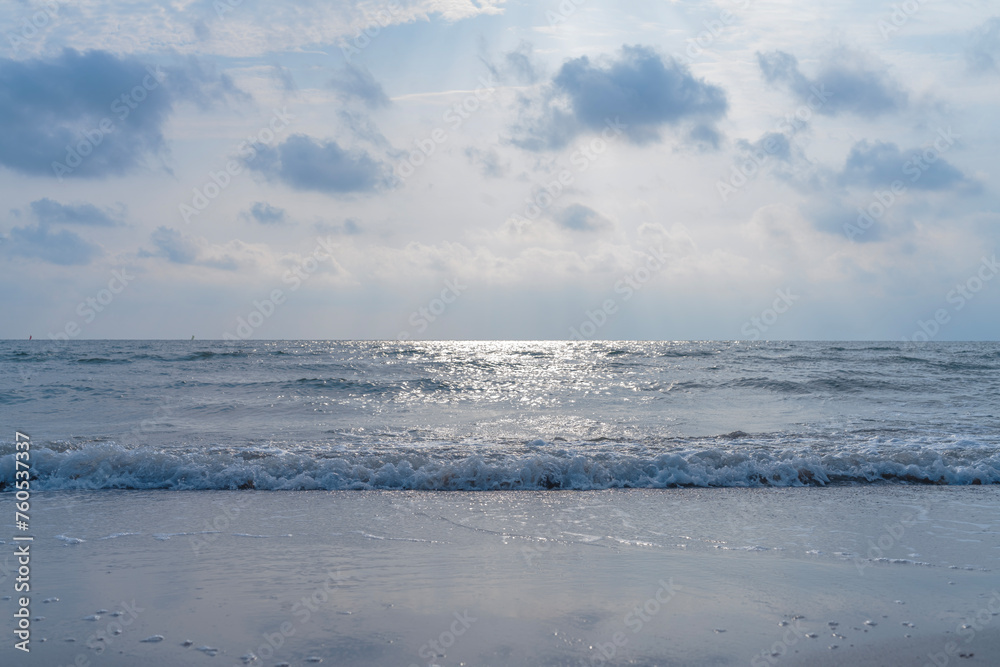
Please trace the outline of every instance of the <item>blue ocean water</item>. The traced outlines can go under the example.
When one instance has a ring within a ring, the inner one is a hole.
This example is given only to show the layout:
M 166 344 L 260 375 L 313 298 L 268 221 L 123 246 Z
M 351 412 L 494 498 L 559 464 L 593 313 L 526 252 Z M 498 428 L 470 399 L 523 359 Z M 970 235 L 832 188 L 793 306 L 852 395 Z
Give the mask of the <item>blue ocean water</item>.
M 0 485 L 13 483 L 15 428 L 31 435 L 35 489 L 429 489 L 448 490 L 658 488 L 693 486 L 783 486 L 845 484 L 1000 484 L 1000 343 L 658 342 L 510 342 L 248 341 L 237 344 L 195 341 L 1 341 L 0 346 L 0 400 L 6 432 L 0 434 Z

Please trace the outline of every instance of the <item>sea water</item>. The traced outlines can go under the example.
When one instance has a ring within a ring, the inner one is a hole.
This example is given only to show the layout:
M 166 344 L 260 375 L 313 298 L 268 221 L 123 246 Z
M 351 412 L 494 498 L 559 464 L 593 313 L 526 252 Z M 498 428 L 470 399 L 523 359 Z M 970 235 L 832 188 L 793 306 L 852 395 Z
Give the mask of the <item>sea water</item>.
M 139 341 L 37 341 L 0 341 L 0 399 L 7 431 L 0 434 L 0 487 L 13 485 L 15 428 L 31 436 L 33 489 L 224 489 L 299 490 L 382 489 L 459 490 L 818 486 L 854 484 L 992 484 L 1000 481 L 1000 343 L 657 342 Z

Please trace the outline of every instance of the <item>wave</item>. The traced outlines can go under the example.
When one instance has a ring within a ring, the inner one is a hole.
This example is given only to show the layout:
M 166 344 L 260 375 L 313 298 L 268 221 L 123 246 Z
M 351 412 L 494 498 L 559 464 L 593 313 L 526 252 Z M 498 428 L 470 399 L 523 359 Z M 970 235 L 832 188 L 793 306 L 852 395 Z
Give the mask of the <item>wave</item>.
M 973 452 L 912 447 L 885 451 L 845 449 L 820 454 L 805 448 L 757 448 L 716 446 L 641 455 L 567 449 L 513 453 L 501 450 L 441 454 L 413 449 L 358 453 L 226 450 L 132 449 L 112 443 L 96 443 L 79 448 L 59 451 L 40 446 L 32 451 L 33 488 L 41 490 L 74 489 L 155 489 L 360 490 L 383 489 L 454 491 L 529 490 L 590 490 L 623 488 L 736 487 L 780 487 L 899 483 L 905 484 L 967 485 L 1000 483 L 1000 450 Z M 14 454 L 0 456 L 0 490 L 13 490 Z M 737 431 L 728 437 L 742 437 Z
M 716 382 L 675 381 L 668 384 L 656 383 L 643 387 L 644 391 L 702 390 L 727 389 L 759 389 L 781 394 L 790 394 L 807 395 L 818 393 L 827 394 L 853 394 L 869 391 L 896 392 L 907 392 L 914 388 L 903 382 L 892 382 L 855 376 L 851 377 L 833 375 L 831 376 L 800 380 L 778 379 L 764 376 L 746 377 Z
M 241 350 L 237 350 L 226 352 L 218 352 L 207 350 L 203 350 L 179 357 L 174 360 L 181 361 L 195 361 L 207 359 L 211 359 L 217 357 L 244 357 L 249 356 L 247 352 Z
M 721 353 L 717 350 L 704 350 L 695 349 L 691 350 L 667 350 L 656 356 L 663 358 L 675 358 L 698 357 L 707 357 L 719 355 Z

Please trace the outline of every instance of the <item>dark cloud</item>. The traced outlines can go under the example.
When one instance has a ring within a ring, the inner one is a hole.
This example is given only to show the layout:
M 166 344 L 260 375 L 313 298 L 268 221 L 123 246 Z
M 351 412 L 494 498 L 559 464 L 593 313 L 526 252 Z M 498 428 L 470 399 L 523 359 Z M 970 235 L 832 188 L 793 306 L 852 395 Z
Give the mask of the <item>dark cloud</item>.
M 574 231 L 595 231 L 612 227 L 611 222 L 592 209 L 582 204 L 573 204 L 558 212 L 554 217 L 555 221 L 562 227 Z
M 827 170 L 811 183 L 811 193 L 823 195 L 812 199 L 813 203 L 803 208 L 804 214 L 818 230 L 837 235 L 844 235 L 851 240 L 864 243 L 880 241 L 913 232 L 913 213 L 924 209 L 930 204 L 919 192 L 950 192 L 962 198 L 966 195 L 980 193 L 982 185 L 945 160 L 942 155 L 959 137 L 948 130 L 939 131 L 936 142 L 929 147 L 902 151 L 895 143 L 859 141 L 853 145 L 840 172 Z
M 281 208 L 275 207 L 265 202 L 254 202 L 248 212 L 250 217 L 257 222 L 266 225 L 282 225 L 286 223 L 286 211 Z
M 203 109 L 207 109 L 227 100 L 243 103 L 250 103 L 253 97 L 238 88 L 228 75 L 218 73 L 214 65 L 194 56 L 188 56 L 177 64 L 160 67 L 164 77 L 164 86 L 175 102 L 180 101 L 191 102 Z
M 189 101 L 204 107 L 228 97 L 246 98 L 227 77 L 218 75 L 193 58 L 184 59 L 179 65 L 154 68 L 132 56 L 120 57 L 104 51 L 78 52 L 68 48 L 55 58 L 24 60 L 0 59 L 0 165 L 28 174 L 67 177 L 98 177 L 128 173 L 163 151 L 165 146 L 162 130 L 177 101 Z
M 993 17 L 977 28 L 973 32 L 970 46 L 966 54 L 967 59 L 970 69 L 977 72 L 993 72 L 1000 71 L 1000 30 L 1000 17 Z
M 867 187 L 884 187 L 897 180 L 901 181 L 909 188 L 920 190 L 944 190 L 959 184 L 970 184 L 964 173 L 949 163 L 934 149 L 914 149 L 903 153 L 896 144 L 877 141 L 870 143 L 863 140 L 853 145 L 843 169 L 836 178 L 841 185 L 855 185 Z
M 704 124 L 697 125 L 689 132 L 688 137 L 691 142 L 704 148 L 709 148 L 714 149 L 718 148 L 722 138 L 720 134 L 714 127 Z
M 719 87 L 695 78 L 686 66 L 670 58 L 663 58 L 647 46 L 625 46 L 616 58 L 604 59 L 596 63 L 585 56 L 564 63 L 540 100 L 525 100 L 527 118 L 515 130 L 514 144 L 532 150 L 562 147 L 580 133 L 604 131 L 617 117 L 624 126 L 623 132 L 630 141 L 641 144 L 660 140 L 660 128 L 689 122 L 702 128 L 698 132 L 703 139 L 714 140 L 712 123 L 725 115 L 728 105 L 724 91 Z
M 367 143 L 393 157 L 401 157 L 406 155 L 406 151 L 399 151 L 393 148 L 391 144 L 372 121 L 369 115 L 345 108 L 337 111 L 337 117 L 345 131 L 354 139 Z
M 272 77 L 278 81 L 285 92 L 291 93 L 298 90 L 297 84 L 290 70 L 278 64 L 273 64 L 270 71 Z
M 240 268 L 240 262 L 227 251 L 222 253 L 213 251 L 204 239 L 195 239 L 171 228 L 160 226 L 149 237 L 156 249 L 153 253 L 141 249 L 138 253 L 140 257 L 162 257 L 174 264 L 207 267 L 229 271 L 234 271 Z M 245 245 L 235 240 L 236 250 Z
M 491 178 L 497 178 L 506 174 L 506 167 L 501 163 L 499 155 L 495 149 L 484 150 L 469 146 L 465 149 L 464 153 L 470 163 L 476 166 L 484 176 Z
M 199 248 L 190 238 L 186 237 L 176 230 L 161 225 L 150 236 L 152 242 L 159 252 L 152 254 L 165 257 L 170 261 L 179 264 L 187 265 L 196 263 L 199 253 Z
M 822 64 L 818 73 L 814 78 L 808 78 L 800 71 L 797 59 L 789 53 L 778 51 L 757 54 L 758 63 L 764 78 L 769 84 L 785 86 L 800 102 L 807 103 L 817 114 L 835 116 L 841 113 L 851 113 L 864 117 L 872 117 L 902 109 L 907 105 L 907 95 L 886 72 L 877 70 L 875 65 L 863 61 L 860 56 L 842 49 L 837 51 Z
M 480 59 L 490 71 L 494 78 L 502 82 L 511 82 L 524 85 L 536 84 L 540 79 L 542 69 L 535 56 L 533 44 L 527 41 L 521 41 L 516 49 L 503 54 L 499 62 L 495 62 L 492 58 L 486 55 L 480 55 Z M 486 51 L 485 46 L 481 44 L 481 51 Z
M 86 241 L 75 233 L 67 230 L 52 231 L 47 224 L 41 223 L 24 227 L 14 227 L 6 237 L 0 239 L 0 252 L 11 257 L 36 258 L 55 264 L 67 266 L 88 264 L 96 257 L 103 253 L 99 247 Z
M 276 147 L 262 147 L 253 161 L 248 162 L 248 166 L 270 179 L 280 181 L 298 190 L 311 190 L 332 194 L 339 194 L 374 191 L 387 186 L 390 181 L 391 168 L 363 151 L 349 151 L 342 148 L 334 141 L 317 141 L 305 135 L 297 134 L 291 136 L 284 142 Z
M 30 203 L 31 211 L 40 224 L 70 224 L 94 226 L 116 226 L 121 224 L 120 214 L 115 211 L 100 209 L 93 205 L 86 203 L 70 205 L 65 205 L 48 198 L 44 198 Z
M 804 205 L 801 210 L 803 214 L 817 230 L 859 243 L 872 243 L 884 241 L 891 235 L 898 234 L 900 227 L 906 227 L 905 222 L 901 222 L 901 216 L 905 218 L 905 211 L 893 209 L 888 211 L 881 217 L 874 219 L 866 215 L 863 209 L 875 200 L 860 200 L 853 203 L 843 201 L 833 196 L 829 201 L 820 202 Z
M 329 83 L 330 87 L 337 92 L 339 97 L 343 100 L 356 99 L 360 101 L 370 108 L 376 108 L 388 106 L 392 103 L 381 86 L 366 68 L 348 64 L 336 73 Z
M 350 235 L 352 236 L 361 234 L 363 230 L 356 220 L 347 217 L 341 224 L 337 224 L 321 221 L 314 224 L 314 228 L 319 232 L 327 234 Z
M 517 83 L 528 84 L 534 84 L 540 79 L 540 68 L 535 58 L 533 44 L 523 40 L 516 49 L 504 55 L 505 72 L 510 74 Z
M 755 142 L 751 142 L 744 140 L 737 141 L 738 148 L 745 153 L 758 156 L 763 155 L 772 156 L 784 162 L 789 162 L 792 158 L 792 154 L 791 143 L 785 134 L 778 132 L 768 132 L 763 135 Z

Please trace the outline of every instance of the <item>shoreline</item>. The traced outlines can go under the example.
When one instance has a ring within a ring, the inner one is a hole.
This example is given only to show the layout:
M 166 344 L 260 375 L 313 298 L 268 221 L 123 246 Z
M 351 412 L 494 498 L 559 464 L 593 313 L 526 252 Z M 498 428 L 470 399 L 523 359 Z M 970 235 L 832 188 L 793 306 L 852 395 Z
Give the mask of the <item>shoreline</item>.
M 1000 490 L 993 487 L 866 487 L 862 488 L 738 489 L 517 492 L 291 492 L 159 491 L 43 492 L 33 499 L 35 550 L 33 557 L 32 652 L 27 661 L 7 643 L 0 647 L 0 662 L 14 665 L 131 664 L 306 665 L 311 657 L 335 664 L 398 665 L 672 665 L 923 664 L 939 654 L 950 664 L 991 664 L 1000 658 L 1000 579 L 994 570 L 1000 545 L 992 516 Z M 868 559 L 858 548 L 881 540 L 886 560 Z M 12 600 L 0 601 L 7 638 L 11 637 Z

